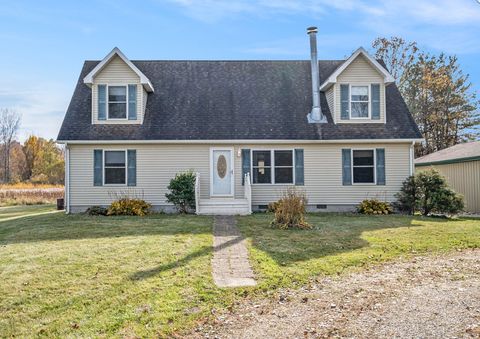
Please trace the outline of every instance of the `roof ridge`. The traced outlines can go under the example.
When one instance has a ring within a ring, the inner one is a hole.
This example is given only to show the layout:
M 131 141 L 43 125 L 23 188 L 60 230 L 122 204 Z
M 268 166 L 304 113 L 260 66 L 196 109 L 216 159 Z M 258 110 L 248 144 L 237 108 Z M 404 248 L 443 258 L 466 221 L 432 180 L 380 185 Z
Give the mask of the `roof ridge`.
M 258 59 L 240 59 L 236 60 L 214 59 L 210 60 L 204 59 L 169 59 L 171 60 L 165 59 L 137 59 L 139 60 L 132 59 L 131 62 L 310 62 L 310 59 L 294 59 L 290 60 L 284 59 L 280 60 Z M 343 62 L 346 60 L 327 59 L 317 60 L 320 62 Z M 84 62 L 99 62 L 102 60 L 88 60 L 88 59 Z

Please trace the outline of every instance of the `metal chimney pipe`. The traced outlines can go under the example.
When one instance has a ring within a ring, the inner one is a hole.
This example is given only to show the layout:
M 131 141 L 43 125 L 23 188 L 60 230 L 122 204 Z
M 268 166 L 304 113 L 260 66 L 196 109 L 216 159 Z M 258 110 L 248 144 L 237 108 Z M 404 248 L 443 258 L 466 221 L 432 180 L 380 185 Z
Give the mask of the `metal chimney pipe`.
M 313 103 L 312 110 L 308 115 L 308 123 L 322 123 L 327 122 L 325 117 L 322 113 L 320 105 L 319 79 L 319 75 L 317 53 L 317 42 L 316 35 L 318 31 L 316 26 L 307 28 L 307 33 L 310 37 L 311 63 L 312 90 Z

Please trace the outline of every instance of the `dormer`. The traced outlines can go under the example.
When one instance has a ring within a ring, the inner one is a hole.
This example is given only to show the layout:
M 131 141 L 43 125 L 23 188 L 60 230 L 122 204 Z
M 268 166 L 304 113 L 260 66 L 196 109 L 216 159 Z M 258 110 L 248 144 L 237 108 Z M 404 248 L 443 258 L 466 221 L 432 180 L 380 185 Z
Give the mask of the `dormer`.
M 326 79 L 320 87 L 321 91 L 325 92 L 329 108 L 331 112 L 334 123 L 386 123 L 386 111 L 385 88 L 395 80 L 390 73 L 361 47 L 357 50 Z
M 116 46 L 84 79 L 84 83 L 90 87 L 92 91 L 92 124 L 142 124 L 143 121 L 148 94 L 155 91 L 150 81 Z

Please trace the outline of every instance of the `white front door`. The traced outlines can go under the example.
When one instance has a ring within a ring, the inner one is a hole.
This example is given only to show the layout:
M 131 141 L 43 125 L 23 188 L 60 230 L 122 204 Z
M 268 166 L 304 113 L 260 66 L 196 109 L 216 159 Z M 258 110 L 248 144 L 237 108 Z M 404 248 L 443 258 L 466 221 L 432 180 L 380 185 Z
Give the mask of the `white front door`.
M 233 149 L 211 149 L 211 196 L 233 196 Z

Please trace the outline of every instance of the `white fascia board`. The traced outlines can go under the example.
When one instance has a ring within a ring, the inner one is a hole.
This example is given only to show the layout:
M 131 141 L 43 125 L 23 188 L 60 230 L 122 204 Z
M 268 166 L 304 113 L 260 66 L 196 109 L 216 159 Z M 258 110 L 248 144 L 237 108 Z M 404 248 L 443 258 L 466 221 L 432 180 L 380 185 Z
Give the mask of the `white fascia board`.
M 150 81 L 131 61 L 121 52 L 119 48 L 115 47 L 96 67 L 85 76 L 83 80 L 86 85 L 91 85 L 95 76 L 107 65 L 114 56 L 118 56 L 139 76 L 141 84 L 143 85 L 148 92 L 154 92 L 154 88 Z
M 373 67 L 379 72 L 383 75 L 385 84 L 389 84 L 394 82 L 395 80 L 391 74 L 374 58 L 362 47 L 360 47 L 341 65 L 338 67 L 320 87 L 320 91 L 324 91 L 328 89 L 332 85 L 337 82 L 337 77 L 357 58 L 360 54 L 364 56 L 371 65 Z
M 327 140 L 269 140 L 265 139 L 251 140 L 246 139 L 232 140 L 234 139 L 226 140 L 57 140 L 56 142 L 60 144 L 66 143 L 70 144 L 96 144 L 100 145 L 105 144 L 231 144 L 308 144 L 316 144 L 355 143 L 410 143 L 414 142 L 417 143 L 425 140 L 421 138 L 415 138 L 413 139 L 349 139 Z

